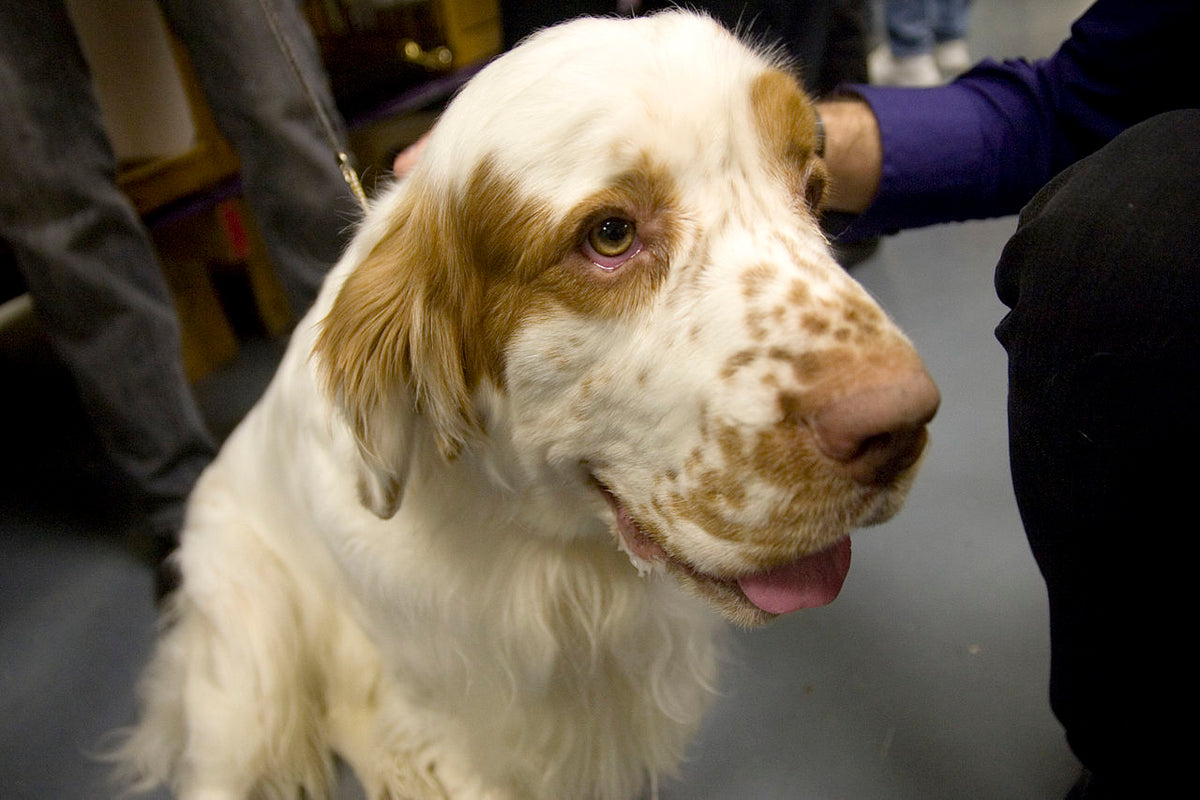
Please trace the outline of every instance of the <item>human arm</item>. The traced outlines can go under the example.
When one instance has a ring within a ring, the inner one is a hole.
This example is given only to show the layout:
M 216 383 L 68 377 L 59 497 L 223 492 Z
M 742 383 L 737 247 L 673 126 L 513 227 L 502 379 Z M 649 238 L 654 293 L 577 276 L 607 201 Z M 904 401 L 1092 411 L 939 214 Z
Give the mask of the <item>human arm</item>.
M 1071 37 L 1052 58 L 1037 62 L 986 62 L 948 86 L 929 89 L 853 86 L 846 91 L 868 107 L 878 129 L 879 159 L 865 151 L 856 155 L 837 119 L 826 113 L 832 102 L 818 105 L 825 119 L 832 188 L 830 208 L 862 212 L 863 186 L 870 186 L 870 170 L 877 168 L 877 189 L 853 231 L 860 235 L 934 223 L 1014 213 L 1062 168 L 1090 153 L 1134 123 L 1169 109 L 1200 105 L 1200 84 L 1188 78 L 1195 73 L 1190 40 L 1200 21 L 1200 4 L 1187 0 L 1099 0 L 1073 25 Z M 855 157 L 838 160 L 838 150 L 848 146 Z
M 825 162 L 832 178 L 826 198 L 826 208 L 833 211 L 856 214 L 866 211 L 874 200 L 879 186 L 882 156 L 879 126 L 870 107 L 860 99 L 849 96 L 819 103 L 817 107 L 825 129 Z

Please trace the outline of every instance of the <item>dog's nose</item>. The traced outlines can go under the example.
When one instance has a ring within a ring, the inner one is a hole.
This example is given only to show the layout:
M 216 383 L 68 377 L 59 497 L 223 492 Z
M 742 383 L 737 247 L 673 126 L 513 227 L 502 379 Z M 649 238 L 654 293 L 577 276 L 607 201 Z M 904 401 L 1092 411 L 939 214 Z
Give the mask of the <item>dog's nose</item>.
M 850 475 L 860 483 L 870 485 L 886 484 L 917 461 L 923 451 L 927 438 L 926 427 L 935 414 L 940 402 L 940 393 L 928 373 L 920 366 L 897 373 L 886 372 L 863 380 L 857 388 L 827 404 L 809 418 L 818 447 L 828 457 L 845 465 Z

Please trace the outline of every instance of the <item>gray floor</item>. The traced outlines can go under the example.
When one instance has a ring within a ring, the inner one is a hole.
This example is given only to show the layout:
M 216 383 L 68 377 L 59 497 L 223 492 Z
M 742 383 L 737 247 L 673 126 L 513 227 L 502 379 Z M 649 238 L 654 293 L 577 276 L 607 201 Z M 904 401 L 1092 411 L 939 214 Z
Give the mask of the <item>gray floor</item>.
M 1060 798 L 1079 769 L 1046 705 L 1048 648 L 1045 592 L 1026 546 L 1008 480 L 1004 412 L 1005 360 L 990 331 L 1004 311 L 991 290 L 991 270 L 1013 223 L 1011 219 L 927 229 L 894 237 L 854 272 L 910 333 L 942 388 L 945 402 L 933 428 L 933 447 L 906 510 L 895 521 L 855 537 L 853 570 L 841 597 L 831 607 L 787 619 L 766 630 L 737 635 L 720 700 L 679 779 L 662 787 L 663 800 L 886 800 Z M 149 575 L 122 538 L 126 522 L 63 377 L 39 348 L 11 332 L 0 336 L 0 597 L 0 799 L 85 800 L 109 797 L 104 767 L 92 759 L 106 732 L 132 719 L 132 685 L 154 634 Z M 1047 54 L 1084 3 L 978 1 L 972 43 L 977 55 Z M 216 430 L 227 431 L 260 389 L 278 349 L 261 341 L 245 348 L 237 363 L 197 387 Z

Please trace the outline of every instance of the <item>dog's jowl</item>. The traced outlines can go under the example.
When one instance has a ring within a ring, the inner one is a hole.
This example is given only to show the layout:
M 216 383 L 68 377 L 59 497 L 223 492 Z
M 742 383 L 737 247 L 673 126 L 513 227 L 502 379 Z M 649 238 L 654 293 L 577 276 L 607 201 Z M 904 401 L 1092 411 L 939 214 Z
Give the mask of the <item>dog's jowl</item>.
M 915 473 L 939 395 L 909 341 L 832 258 L 815 217 L 826 183 L 811 104 L 783 67 L 702 16 L 672 11 L 636 20 L 586 19 L 541 32 L 480 72 L 442 116 L 414 173 L 381 196 L 295 334 L 275 380 L 196 487 L 178 554 L 182 585 L 167 601 L 159 644 L 142 682 L 141 717 L 119 753 L 131 778 L 144 785 L 166 784 L 185 800 L 327 797 L 340 756 L 372 797 L 413 800 L 631 800 L 676 768 L 713 695 L 722 617 L 745 626 L 834 600 L 850 568 L 850 531 L 896 514 Z

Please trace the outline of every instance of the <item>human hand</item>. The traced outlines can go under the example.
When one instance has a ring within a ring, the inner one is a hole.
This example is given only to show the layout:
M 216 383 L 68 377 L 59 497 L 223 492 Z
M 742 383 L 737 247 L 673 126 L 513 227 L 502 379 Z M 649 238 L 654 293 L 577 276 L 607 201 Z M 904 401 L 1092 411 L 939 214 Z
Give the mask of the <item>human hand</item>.
M 393 164 L 393 172 L 397 178 L 405 178 L 415 169 L 420 156 L 427 144 L 429 133 L 425 133 L 415 142 L 396 155 Z

